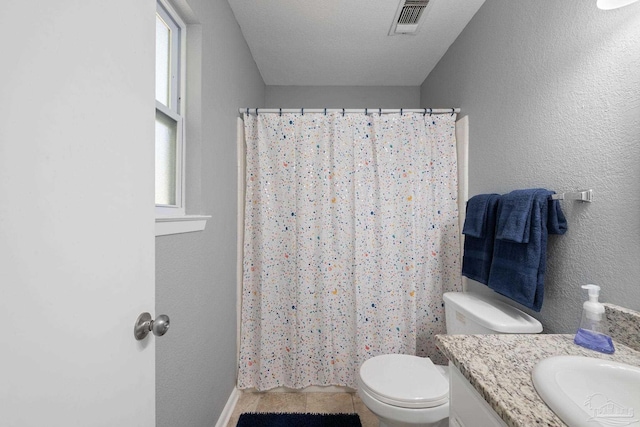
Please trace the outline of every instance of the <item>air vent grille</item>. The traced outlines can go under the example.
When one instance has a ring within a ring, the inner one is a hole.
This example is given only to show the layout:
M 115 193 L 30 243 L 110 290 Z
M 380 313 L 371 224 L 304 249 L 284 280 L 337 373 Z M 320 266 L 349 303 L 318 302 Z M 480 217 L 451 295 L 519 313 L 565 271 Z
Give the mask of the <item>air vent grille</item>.
M 430 0 L 406 0 L 404 5 L 402 8 L 397 21 L 397 24 L 404 25 L 413 25 L 417 24 L 421 16 L 429 1 Z
M 430 0 L 401 0 L 399 4 L 388 35 L 394 35 L 401 34 L 405 35 L 410 34 L 416 34 L 421 20 L 425 14 L 425 10 L 429 4 Z

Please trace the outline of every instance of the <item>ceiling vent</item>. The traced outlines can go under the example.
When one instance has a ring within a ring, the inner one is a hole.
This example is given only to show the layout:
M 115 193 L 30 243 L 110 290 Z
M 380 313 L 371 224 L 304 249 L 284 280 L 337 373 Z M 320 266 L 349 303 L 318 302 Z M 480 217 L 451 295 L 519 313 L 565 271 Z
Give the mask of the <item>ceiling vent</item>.
M 417 33 L 420 21 L 429 2 L 429 0 L 402 0 L 400 3 L 390 30 L 388 35 L 405 34 L 413 34 Z

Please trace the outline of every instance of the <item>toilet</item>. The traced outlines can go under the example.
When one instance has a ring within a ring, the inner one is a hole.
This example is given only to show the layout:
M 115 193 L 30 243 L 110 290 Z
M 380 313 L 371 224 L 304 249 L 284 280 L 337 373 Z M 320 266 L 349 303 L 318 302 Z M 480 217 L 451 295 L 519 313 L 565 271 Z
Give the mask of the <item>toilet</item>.
M 380 419 L 380 427 L 448 427 L 449 407 L 449 390 L 448 367 L 436 365 L 428 358 L 401 354 L 385 354 L 368 359 L 360 367 L 358 378 L 358 393 L 362 401 Z M 543 330 L 540 322 L 518 309 L 492 296 L 467 292 L 450 292 L 444 294 L 447 334 L 480 334 L 539 333 Z

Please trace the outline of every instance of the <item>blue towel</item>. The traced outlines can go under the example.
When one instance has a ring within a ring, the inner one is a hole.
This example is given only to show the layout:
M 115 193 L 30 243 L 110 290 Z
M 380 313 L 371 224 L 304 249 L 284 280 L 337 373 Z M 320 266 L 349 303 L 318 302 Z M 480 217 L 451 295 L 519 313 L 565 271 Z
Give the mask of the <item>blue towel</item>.
M 549 234 L 556 234 L 560 235 L 565 234 L 568 228 L 566 219 L 561 209 L 560 204 L 558 200 L 553 200 L 549 197 L 548 204 L 548 209 L 547 226 Z M 553 191 L 552 194 L 556 194 Z
M 546 251 L 548 234 L 564 234 L 567 229 L 567 224 L 558 202 L 549 198 L 553 192 L 543 189 L 518 190 L 501 197 L 498 207 L 498 227 L 488 285 L 493 290 L 535 311 L 541 311 L 544 293 L 544 276 L 546 269 Z M 528 209 L 524 206 L 523 199 L 527 201 Z
M 473 280 L 477 281 L 486 285 L 488 280 L 493 256 L 494 237 L 496 222 L 496 215 L 499 197 L 497 194 L 485 194 L 472 197 L 467 203 L 465 223 L 463 229 L 465 236 L 462 271 L 463 275 Z
M 520 243 L 528 243 L 530 236 L 533 199 L 539 193 L 544 192 L 548 193 L 547 190 L 538 189 L 532 190 L 515 190 L 503 197 L 500 204 L 497 221 L 496 239 L 505 240 Z
M 495 210 L 498 194 L 482 194 L 474 196 L 467 202 L 465 222 L 463 228 L 463 235 L 479 238 L 483 238 L 487 232 L 487 230 L 490 226 L 490 232 L 494 233 L 494 228 L 488 224 L 487 218 L 489 208 Z M 491 216 L 495 216 L 495 211 L 491 211 Z

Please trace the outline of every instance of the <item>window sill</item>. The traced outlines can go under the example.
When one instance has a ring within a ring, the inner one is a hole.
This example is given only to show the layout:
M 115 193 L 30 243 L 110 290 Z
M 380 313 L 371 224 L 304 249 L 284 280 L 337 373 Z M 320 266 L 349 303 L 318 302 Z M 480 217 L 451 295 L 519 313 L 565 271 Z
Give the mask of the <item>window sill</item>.
M 155 232 L 156 237 L 166 235 L 177 234 L 201 231 L 205 229 L 207 220 L 211 218 L 211 216 L 203 215 L 184 215 L 186 216 L 164 217 L 156 217 Z

